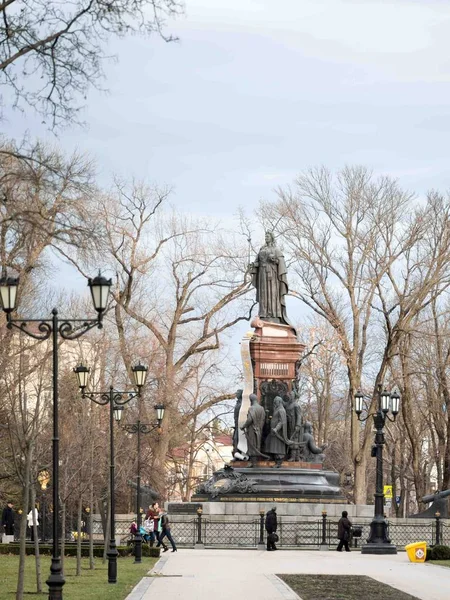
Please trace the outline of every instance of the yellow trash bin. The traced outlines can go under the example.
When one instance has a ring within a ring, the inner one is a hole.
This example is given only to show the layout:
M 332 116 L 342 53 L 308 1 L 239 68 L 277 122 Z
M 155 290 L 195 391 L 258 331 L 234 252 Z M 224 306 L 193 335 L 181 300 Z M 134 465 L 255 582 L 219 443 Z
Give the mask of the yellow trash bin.
M 420 563 L 425 562 L 426 558 L 427 546 L 427 542 L 422 541 L 420 542 L 412 543 L 405 546 L 405 549 L 409 558 L 410 562 Z

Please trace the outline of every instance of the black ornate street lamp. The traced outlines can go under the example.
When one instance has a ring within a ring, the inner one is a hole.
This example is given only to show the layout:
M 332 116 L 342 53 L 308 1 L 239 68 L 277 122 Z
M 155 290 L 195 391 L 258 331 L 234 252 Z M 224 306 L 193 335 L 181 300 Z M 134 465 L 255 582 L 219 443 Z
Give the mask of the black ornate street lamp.
M 142 563 L 142 536 L 140 531 L 141 525 L 141 478 L 140 474 L 141 468 L 140 454 L 141 434 L 148 434 L 156 429 L 160 429 L 164 417 L 165 407 L 161 404 L 159 404 L 154 407 L 156 411 L 157 421 L 155 424 L 147 424 L 143 423 L 139 420 L 135 423 L 122 425 L 124 430 L 131 434 L 137 434 L 137 483 L 136 506 L 136 523 L 137 529 L 134 540 L 135 563 Z
M 123 410 L 123 406 L 136 397 L 140 397 L 142 388 L 145 383 L 148 368 L 139 364 L 133 367 L 132 370 L 136 386 L 138 391 L 117 391 L 111 386 L 108 392 L 87 392 L 86 389 L 88 381 L 90 369 L 84 365 L 81 364 L 74 369 L 83 398 L 87 398 L 99 405 L 105 405 L 109 404 L 110 408 L 110 540 L 107 554 L 108 560 L 108 583 L 117 583 L 117 559 L 118 553 L 115 538 L 115 498 L 114 487 L 115 471 L 114 448 L 114 420 L 120 422 Z
M 384 432 L 384 428 L 386 419 L 394 422 L 399 411 L 400 396 L 395 392 L 392 393 L 382 390 L 382 385 L 378 385 L 377 396 L 378 407 L 376 412 L 372 414 L 368 414 L 365 418 L 361 418 L 363 407 L 364 396 L 361 391 L 356 392 L 355 397 L 355 410 L 359 421 L 365 421 L 372 415 L 376 430 L 375 439 L 375 443 L 372 449 L 372 457 L 376 457 L 376 484 L 374 514 L 374 518 L 371 523 L 370 530 L 370 534 L 366 544 L 362 546 L 361 552 L 364 554 L 397 554 L 396 546 L 392 543 L 388 536 L 388 525 L 384 515 L 383 465 L 383 447 L 385 443 Z M 389 417 L 389 411 L 392 412 L 393 418 Z
M 106 279 L 99 274 L 96 278 L 88 280 L 95 310 L 99 313 L 96 319 L 60 319 L 56 308 L 52 310 L 52 319 L 16 319 L 11 316 L 16 307 L 17 294 L 19 283 L 19 278 L 9 278 L 3 277 L 0 281 L 0 300 L 7 319 L 7 325 L 9 329 L 16 328 L 31 337 L 38 340 L 46 340 L 52 337 L 53 374 L 53 437 L 52 442 L 53 516 L 52 520 L 53 524 L 52 558 L 49 577 L 46 582 L 49 588 L 49 600 L 62 600 L 62 591 L 65 581 L 61 568 L 58 522 L 59 512 L 59 450 L 58 405 L 58 337 L 68 340 L 73 340 L 78 338 L 94 327 L 102 328 L 102 318 L 107 306 L 108 296 L 112 281 Z M 28 327 L 32 324 L 37 324 L 32 329 Z

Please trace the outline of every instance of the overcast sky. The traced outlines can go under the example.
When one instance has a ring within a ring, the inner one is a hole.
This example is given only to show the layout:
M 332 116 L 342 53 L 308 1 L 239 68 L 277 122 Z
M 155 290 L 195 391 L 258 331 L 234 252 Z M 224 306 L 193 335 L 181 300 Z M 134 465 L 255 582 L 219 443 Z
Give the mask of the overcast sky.
M 346 164 L 363 164 L 398 177 L 404 186 L 421 194 L 431 186 L 444 190 L 450 187 L 449 155 L 450 105 L 450 3 L 446 0 L 391 1 L 335 0 L 186 0 L 186 16 L 170 23 L 167 31 L 180 37 L 179 43 L 167 44 L 156 37 L 145 39 L 135 37 L 112 43 L 109 50 L 120 58 L 106 66 L 108 95 L 90 91 L 84 116 L 88 129 L 73 128 L 60 134 L 59 142 L 64 148 L 86 150 L 96 159 L 101 180 L 106 184 L 112 172 L 141 177 L 174 187 L 173 202 L 191 212 L 213 214 L 227 220 L 235 214 L 238 206 L 255 207 L 261 198 L 272 198 L 274 187 L 291 183 L 298 172 L 309 166 L 323 164 L 334 170 Z M 55 139 L 35 118 L 13 114 L 2 130 L 16 137 L 28 129 L 32 135 Z

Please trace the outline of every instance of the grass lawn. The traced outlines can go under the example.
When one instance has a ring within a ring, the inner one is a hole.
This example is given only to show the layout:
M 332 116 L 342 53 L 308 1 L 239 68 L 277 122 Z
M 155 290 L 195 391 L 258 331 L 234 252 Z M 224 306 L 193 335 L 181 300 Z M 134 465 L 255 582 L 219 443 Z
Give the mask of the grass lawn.
M 136 584 L 153 566 L 158 559 L 143 557 L 141 564 L 134 564 L 134 557 L 117 559 L 117 584 L 107 584 L 107 563 L 103 564 L 101 559 L 95 559 L 95 570 L 89 570 L 89 559 L 82 559 L 82 571 L 81 576 L 75 576 L 76 558 L 67 556 L 64 561 L 65 576 L 66 582 L 63 589 L 63 600 L 102 600 L 110 598 L 116 600 L 123 600 Z M 11 555 L 1 555 L 0 560 L 0 600 L 14 600 L 17 580 L 19 557 Z M 44 594 L 36 594 L 36 587 L 35 564 L 34 556 L 26 556 L 25 597 L 31 599 L 43 600 L 48 597 L 48 588 L 45 582 L 49 574 L 50 564 L 50 557 L 41 557 L 41 566 L 43 590 Z
M 338 575 L 277 575 L 288 585 L 304 600 L 360 600 L 370 598 L 375 598 L 385 600 L 418 600 L 417 598 L 366 576 Z
M 433 564 L 448 567 L 450 567 L 450 560 L 430 560 L 432 561 L 427 561 L 427 564 Z

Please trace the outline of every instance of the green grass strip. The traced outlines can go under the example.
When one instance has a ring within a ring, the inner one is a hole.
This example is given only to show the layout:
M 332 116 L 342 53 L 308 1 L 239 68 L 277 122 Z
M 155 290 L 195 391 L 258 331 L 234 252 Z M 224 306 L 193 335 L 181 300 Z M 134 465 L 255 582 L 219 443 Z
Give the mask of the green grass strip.
M 133 557 L 119 558 L 117 562 L 117 584 L 109 584 L 107 580 L 107 563 L 103 564 L 100 558 L 95 560 L 95 569 L 90 571 L 88 559 L 82 559 L 82 569 L 80 577 L 75 575 L 76 565 L 76 558 L 66 557 L 64 561 L 65 578 L 66 582 L 63 589 L 63 600 L 105 600 L 110 599 L 123 600 L 133 588 L 152 568 L 158 559 L 152 558 L 143 558 L 141 564 L 135 564 Z M 14 600 L 16 591 L 19 556 L 3 555 L 0 559 L 0 600 Z M 43 594 L 36 594 L 36 587 L 35 560 L 33 556 L 26 556 L 25 597 L 30 599 L 43 600 L 48 597 L 48 588 L 45 582 L 49 574 L 50 566 L 50 559 L 46 556 L 41 558 L 41 566 L 43 589 Z

